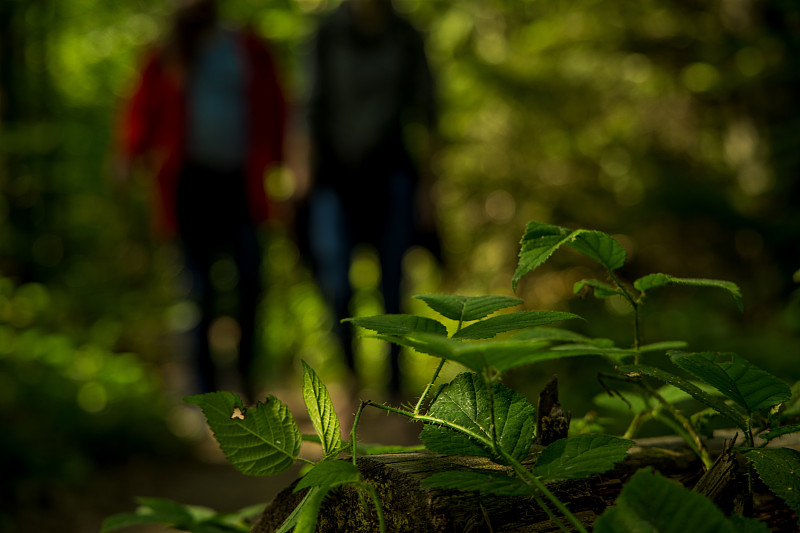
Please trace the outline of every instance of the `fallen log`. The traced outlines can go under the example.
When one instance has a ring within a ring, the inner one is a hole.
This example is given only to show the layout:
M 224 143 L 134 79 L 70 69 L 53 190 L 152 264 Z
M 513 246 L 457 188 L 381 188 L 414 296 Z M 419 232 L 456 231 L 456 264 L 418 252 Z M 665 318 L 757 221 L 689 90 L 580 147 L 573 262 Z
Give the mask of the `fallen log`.
M 434 473 L 451 470 L 510 471 L 486 459 L 461 456 L 447 456 L 424 451 L 360 457 L 356 462 L 365 479 L 376 488 L 382 502 L 388 531 L 413 533 L 436 532 L 545 532 L 559 530 L 543 510 L 528 497 L 503 497 L 471 492 L 420 488 L 420 482 Z M 628 457 L 612 471 L 585 479 L 552 484 L 549 488 L 562 501 L 566 502 L 572 513 L 588 527 L 615 500 L 622 486 L 639 468 L 650 466 L 666 476 L 679 479 L 685 484 L 697 479 L 702 472 L 701 462 L 687 449 L 672 449 L 648 445 L 634 447 Z M 332 494 L 324 502 L 318 526 L 318 532 L 378 531 L 377 517 L 372 506 L 362 504 L 363 500 L 354 489 L 343 489 Z M 273 533 L 303 498 L 304 491 L 293 493 L 294 483 L 278 495 L 263 513 L 252 531 L 256 533 Z

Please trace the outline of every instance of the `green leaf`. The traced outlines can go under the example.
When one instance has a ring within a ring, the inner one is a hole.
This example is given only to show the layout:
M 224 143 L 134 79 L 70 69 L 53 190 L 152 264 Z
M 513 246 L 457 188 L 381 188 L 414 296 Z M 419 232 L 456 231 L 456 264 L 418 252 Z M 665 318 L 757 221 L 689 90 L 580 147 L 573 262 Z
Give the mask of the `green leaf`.
M 430 318 L 412 315 L 396 314 L 391 314 L 387 315 L 379 315 L 367 317 L 359 317 L 343 319 L 347 322 L 351 322 L 356 325 L 376 332 L 383 335 L 405 335 L 417 332 L 429 333 L 446 336 L 447 334 L 447 328 L 439 322 Z
M 627 353 L 627 351 L 612 349 L 599 349 L 594 347 L 560 346 L 550 349 L 547 341 L 484 341 L 466 342 L 445 337 L 420 334 L 415 334 L 405 337 L 377 336 L 381 339 L 414 349 L 419 352 L 457 362 L 479 373 L 489 367 L 501 372 L 524 365 L 549 360 L 582 355 L 597 355 L 602 353 L 619 351 Z
M 545 482 L 572 479 L 578 479 L 610 470 L 618 463 L 626 458 L 627 452 L 635 443 L 629 440 L 602 434 L 583 434 L 557 440 L 545 448 L 539 457 L 533 470 L 534 475 L 544 478 Z
M 791 391 L 787 384 L 736 354 L 725 354 L 730 357 L 730 362 L 715 362 L 720 354 L 706 353 L 691 353 L 675 351 L 669 353 L 671 360 L 679 367 L 716 388 L 726 396 L 745 409 L 748 415 L 760 410 L 772 407 L 791 398 Z
M 521 479 L 508 476 L 500 472 L 493 473 L 470 471 L 449 471 L 434 474 L 422 481 L 421 487 L 427 489 L 454 490 L 485 493 L 500 496 L 525 496 L 533 494 L 536 488 L 525 483 Z
M 707 498 L 661 476 L 648 467 L 635 473 L 620 493 L 615 506 L 607 509 L 597 520 L 594 525 L 594 533 L 619 533 L 642 532 L 680 533 L 689 530 L 693 533 L 734 533 L 738 531 L 730 520 Z
M 485 317 L 499 310 L 524 303 L 520 298 L 501 296 L 463 296 L 444 294 L 421 294 L 413 297 L 424 301 L 430 308 L 449 319 L 461 322 L 474 321 Z
M 572 331 L 558 328 L 537 327 L 521 331 L 513 336 L 511 340 L 538 340 L 559 341 L 594 346 L 600 348 L 608 348 L 614 346 L 613 340 L 603 338 L 590 338 Z
M 313 369 L 303 361 L 303 396 L 312 423 L 322 445 L 323 453 L 326 458 L 332 457 L 338 454 L 342 444 L 340 423 L 333 406 L 328 390 Z
M 357 467 L 351 461 L 337 460 L 334 461 L 323 461 L 314 466 L 296 485 L 293 492 L 297 492 L 303 489 L 313 487 L 334 486 L 357 481 L 361 478 Z
M 603 265 L 609 270 L 617 269 L 625 263 L 626 253 L 619 243 L 608 235 L 601 232 L 580 229 L 572 231 L 566 228 L 531 221 L 527 226 L 526 231 L 522 238 L 518 266 L 512 279 L 512 286 L 516 291 L 516 286 L 519 279 L 545 262 L 557 249 L 566 244 Z
M 644 365 L 627 365 L 619 368 L 621 371 L 633 377 L 639 375 L 649 376 L 680 389 L 689 394 L 697 400 L 727 417 L 736 425 L 744 431 L 748 430 L 746 414 L 734 406 L 728 405 L 722 398 L 716 397 L 705 391 L 690 381 L 666 371 L 657 368 Z
M 168 499 L 160 498 L 138 498 L 139 508 L 133 513 L 122 513 L 108 517 L 102 524 L 101 533 L 113 531 L 131 526 L 154 524 L 159 524 L 180 530 L 201 533 L 224 533 L 245 532 L 250 530 L 239 521 L 240 512 L 233 514 L 229 513 L 221 514 L 209 508 L 182 504 Z
M 679 278 L 660 273 L 654 273 L 638 279 L 634 282 L 634 287 L 643 293 L 653 289 L 669 285 L 678 285 L 717 288 L 728 291 L 734 299 L 739 309 L 743 311 L 742 295 L 740 289 L 735 283 L 729 281 L 695 278 Z
M 463 373 L 441 388 L 432 402 L 427 416 L 454 424 L 487 441 L 492 442 L 492 399 L 484 381 L 476 373 Z M 517 460 L 521 461 L 529 454 L 535 425 L 534 408 L 523 396 L 500 384 L 494 384 L 495 430 L 499 446 Z M 474 455 L 491 458 L 497 462 L 506 463 L 501 454 L 496 453 L 485 445 L 468 436 L 448 428 L 426 425 L 421 432 L 420 438 L 427 448 L 433 451 L 446 454 Z
M 322 490 L 318 487 L 312 487 L 305 495 L 301 501 L 292 511 L 284 521 L 277 529 L 275 533 L 290 533 L 296 525 L 299 517 L 305 510 L 309 506 L 316 505 L 315 517 L 318 511 L 321 500 L 317 504 L 318 493 Z
M 523 311 L 491 317 L 469 325 L 456 332 L 452 337 L 460 339 L 484 339 L 493 337 L 500 333 L 544 325 L 559 321 L 573 319 L 580 317 L 571 313 L 550 311 Z
M 575 283 L 573 289 L 573 293 L 576 294 L 580 292 L 584 287 L 589 286 L 593 288 L 594 296 L 597 298 L 606 298 L 617 295 L 624 295 L 624 293 L 619 289 L 602 281 L 590 279 L 585 279 Z
M 214 392 L 186 397 L 184 400 L 201 408 L 224 454 L 231 463 L 242 472 L 249 475 L 272 475 L 288 469 L 297 457 L 300 451 L 302 436 L 287 406 L 272 395 L 268 396 L 265 403 L 260 402 L 255 406 L 245 410 L 238 395 L 228 392 Z
M 753 464 L 760 477 L 773 493 L 783 499 L 792 510 L 800 517 L 800 451 L 788 448 L 758 448 L 743 453 Z
M 769 442 L 774 439 L 785 435 L 800 432 L 800 425 L 792 425 L 790 426 L 783 426 L 770 430 L 768 433 L 760 435 L 760 438 L 765 440 Z

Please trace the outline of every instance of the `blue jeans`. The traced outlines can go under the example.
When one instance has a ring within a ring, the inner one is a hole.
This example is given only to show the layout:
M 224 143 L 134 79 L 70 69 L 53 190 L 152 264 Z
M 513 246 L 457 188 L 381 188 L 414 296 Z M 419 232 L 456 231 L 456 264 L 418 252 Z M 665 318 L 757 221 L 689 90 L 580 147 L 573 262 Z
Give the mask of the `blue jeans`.
M 349 278 L 353 248 L 360 243 L 356 237 L 360 232 L 355 226 L 354 216 L 345 209 L 343 200 L 333 186 L 318 186 L 310 198 L 309 243 L 321 289 L 333 308 L 336 321 L 334 330 L 342 345 L 348 367 L 354 371 L 355 365 L 352 343 L 352 327 L 348 324 L 342 324 L 341 320 L 350 316 L 349 303 L 353 293 Z M 384 220 L 367 222 L 379 224 L 376 242 L 366 243 L 376 246 L 381 268 L 381 289 L 384 300 L 385 312 L 393 314 L 400 312 L 403 255 L 412 244 L 413 232 L 413 209 L 414 187 L 410 177 L 402 173 L 396 173 L 391 177 L 386 198 L 370 198 L 363 201 L 385 202 Z M 390 363 L 390 390 L 398 393 L 401 385 L 399 365 L 399 348 L 392 344 Z

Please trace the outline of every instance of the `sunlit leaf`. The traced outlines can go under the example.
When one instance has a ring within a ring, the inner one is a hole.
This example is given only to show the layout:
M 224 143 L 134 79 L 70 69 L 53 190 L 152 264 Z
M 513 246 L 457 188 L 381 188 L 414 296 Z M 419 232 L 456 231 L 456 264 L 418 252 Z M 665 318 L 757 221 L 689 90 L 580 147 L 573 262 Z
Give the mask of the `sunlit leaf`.
M 476 373 L 463 373 L 440 389 L 431 404 L 428 416 L 452 423 L 491 442 L 492 438 L 492 398 L 483 380 Z M 529 454 L 535 425 L 534 408 L 526 399 L 516 392 L 500 384 L 494 384 L 494 395 L 495 432 L 499 446 L 517 460 L 521 461 Z M 498 462 L 505 463 L 502 456 L 472 438 L 448 428 L 426 425 L 422 430 L 420 438 L 427 448 L 433 451 L 446 454 L 474 455 L 491 458 Z
M 360 475 L 358 469 L 351 461 L 337 460 L 331 461 L 323 461 L 314 466 L 297 484 L 294 489 L 294 493 L 306 488 L 314 487 L 333 486 L 345 483 L 354 482 L 360 480 Z
M 383 335 L 405 335 L 418 332 L 430 333 L 440 335 L 447 335 L 447 330 L 445 326 L 439 322 L 430 318 L 412 315 L 396 314 L 389 314 L 364 317 L 358 317 L 345 319 L 345 321 L 350 322 L 356 325 L 376 332 Z
M 469 339 L 484 339 L 493 337 L 499 333 L 544 325 L 564 320 L 575 319 L 580 317 L 571 313 L 551 311 L 521 311 L 487 318 L 469 325 L 456 332 L 452 338 Z
M 787 384 L 736 354 L 726 354 L 730 361 L 716 362 L 721 354 L 705 353 L 691 353 L 674 351 L 669 354 L 673 362 L 679 367 L 716 388 L 726 396 L 745 409 L 748 414 L 774 406 L 791 398 L 791 390 Z
M 214 392 L 186 397 L 185 401 L 200 406 L 226 458 L 239 470 L 248 475 L 272 475 L 283 471 L 290 467 L 300 452 L 302 437 L 298 428 L 286 405 L 273 396 L 268 396 L 265 403 L 260 402 L 255 406 L 245 410 L 238 395 L 228 392 Z M 235 418 L 231 416 L 237 408 L 245 414 L 243 419 Z
M 760 477 L 772 492 L 784 500 L 790 508 L 800 517 L 800 452 L 790 448 L 758 448 L 743 453 L 753 464 Z
M 514 297 L 500 296 L 463 296 L 444 294 L 421 294 L 413 297 L 424 301 L 430 308 L 449 319 L 464 322 L 478 320 L 502 309 L 522 304 L 523 300 Z
M 419 352 L 459 363 L 479 373 L 489 367 L 501 372 L 517 367 L 543 361 L 583 355 L 599 355 L 609 353 L 617 353 L 632 354 L 633 352 L 611 348 L 603 349 L 592 346 L 563 345 L 550 348 L 548 342 L 532 340 L 528 341 L 507 340 L 501 341 L 481 341 L 469 342 L 433 335 L 416 334 L 405 337 L 377 336 L 381 339 L 411 348 Z
M 312 488 L 301 503 L 296 509 L 297 513 L 294 516 L 296 521 L 294 526 L 293 533 L 315 533 L 320 510 L 323 502 L 329 492 L 336 487 L 329 485 L 325 485 Z
M 694 533 L 736 533 L 740 530 L 709 499 L 659 475 L 648 468 L 637 471 L 623 488 L 614 506 L 607 508 L 594 524 L 594 533 L 667 532 L 679 533 L 687 531 Z M 760 531 L 767 531 L 765 525 Z
M 739 286 L 732 282 L 720 280 L 693 278 L 679 278 L 660 273 L 654 273 L 638 279 L 634 282 L 634 287 L 643 293 L 653 289 L 669 285 L 678 285 L 717 288 L 725 290 L 732 295 L 739 309 L 743 309 L 742 295 Z
M 322 445 L 324 457 L 330 457 L 338 454 L 342 444 L 340 423 L 332 403 L 328 390 L 311 367 L 303 361 L 303 395 L 309 416 Z
M 542 264 L 560 247 L 565 244 L 593 259 L 609 270 L 620 268 L 625 263 L 626 253 L 619 243 L 607 234 L 597 231 L 579 229 L 574 230 L 537 222 L 529 222 L 522 239 L 518 265 L 512 279 L 512 287 L 516 290 L 517 282 L 522 276 L 535 269 Z
M 581 434 L 552 442 L 540 455 L 533 470 L 534 475 L 541 476 L 546 482 L 571 479 L 578 479 L 604 472 L 611 469 L 626 457 L 628 449 L 634 445 L 633 441 L 603 434 Z
M 466 491 L 486 493 L 501 496 L 526 496 L 534 493 L 534 487 L 525 483 L 521 479 L 509 476 L 499 472 L 494 473 L 470 471 L 450 471 L 436 473 L 423 480 L 421 484 L 422 488 Z

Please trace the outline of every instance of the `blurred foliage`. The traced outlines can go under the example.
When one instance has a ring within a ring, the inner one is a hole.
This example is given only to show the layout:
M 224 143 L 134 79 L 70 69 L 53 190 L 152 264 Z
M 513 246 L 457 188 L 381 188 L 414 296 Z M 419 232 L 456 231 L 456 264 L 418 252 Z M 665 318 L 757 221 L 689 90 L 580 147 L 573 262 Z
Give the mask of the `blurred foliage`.
M 645 309 L 643 340 L 684 339 L 696 350 L 733 350 L 790 382 L 800 378 L 800 293 L 792 276 L 800 265 L 800 114 L 796 97 L 800 83 L 800 4 L 789 0 L 600 2 L 596 0 L 395 0 L 395 5 L 424 31 L 441 98 L 442 147 L 434 165 L 444 261 L 442 270 L 423 249 L 409 255 L 410 292 L 455 292 L 465 294 L 509 294 L 521 234 L 527 220 L 598 229 L 614 235 L 628 250 L 627 279 L 654 272 L 732 280 L 742 287 L 746 312 L 741 315 L 727 299 L 685 289 L 655 294 Z M 150 189 L 147 175 L 123 192 L 113 187 L 111 157 L 115 118 L 121 99 L 129 93 L 144 46 L 160 36 L 171 3 L 160 0 L 68 0 L 6 0 L 0 4 L 0 269 L 3 279 L 0 355 L 0 421 L 16 435 L 2 444 L 27 453 L 30 410 L 63 420 L 65 447 L 84 459 L 86 440 L 106 431 L 127 431 L 115 424 L 123 407 L 148 413 L 161 376 L 174 364 L 175 338 L 191 321 L 177 250 L 151 236 L 147 214 Z M 264 233 L 266 294 L 262 315 L 262 372 L 277 384 L 305 358 L 323 374 L 341 370 L 327 314 L 286 222 L 277 222 Z M 305 89 L 304 57 L 318 17 L 339 2 L 332 0 L 229 0 L 222 3 L 226 16 L 253 25 L 274 43 L 290 95 L 299 102 Z M 629 343 L 629 317 L 623 304 L 574 297 L 572 283 L 591 274 L 591 265 L 557 257 L 521 283 L 518 292 L 529 308 L 571 311 L 586 317 L 585 333 Z M 577 414 L 594 408 L 596 366 L 582 360 L 538 367 L 515 375 L 513 387 L 534 395 L 552 372 L 558 372 Z M 380 313 L 375 255 L 364 249 L 352 269 L 358 289 L 353 314 Z M 365 339 L 360 355 L 368 379 L 381 380 L 384 345 Z M 406 365 L 411 375 L 427 373 L 416 357 Z

